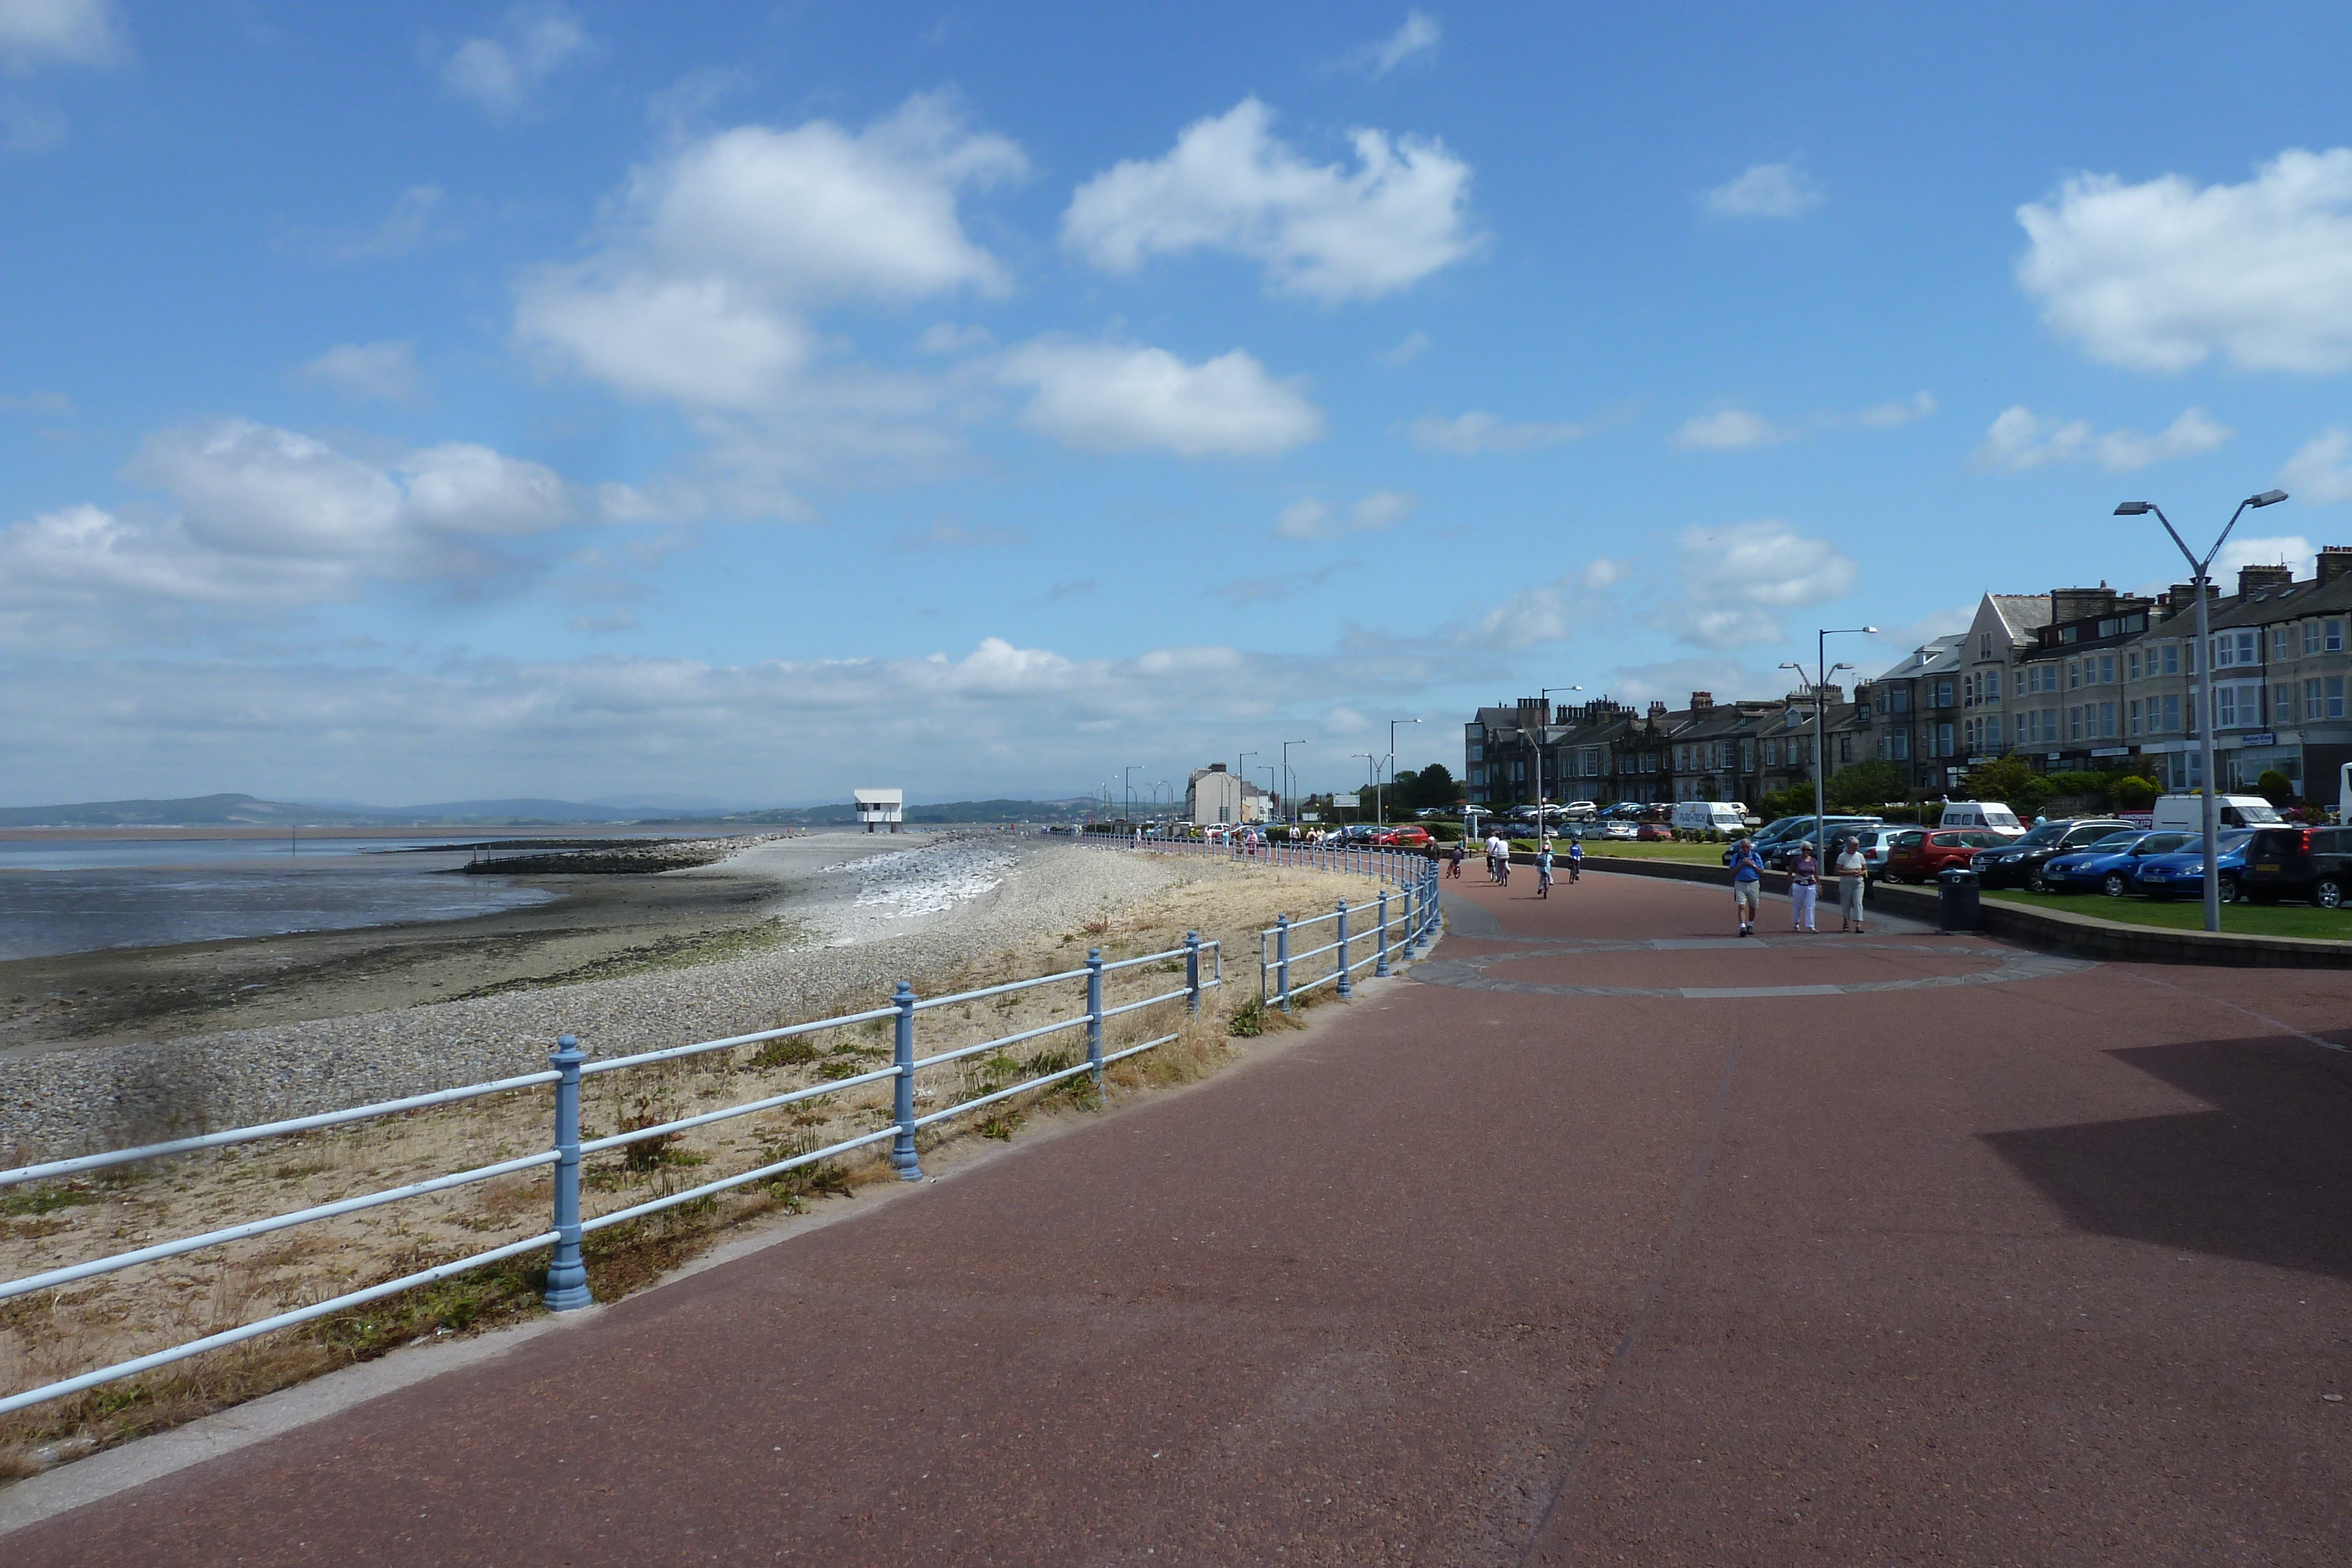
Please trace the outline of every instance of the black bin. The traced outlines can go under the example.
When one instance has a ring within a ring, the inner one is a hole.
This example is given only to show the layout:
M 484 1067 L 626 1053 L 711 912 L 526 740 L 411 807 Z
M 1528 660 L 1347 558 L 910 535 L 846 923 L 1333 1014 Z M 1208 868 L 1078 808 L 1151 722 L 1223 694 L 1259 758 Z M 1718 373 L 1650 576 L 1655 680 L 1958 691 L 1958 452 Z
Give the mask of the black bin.
M 1944 934 L 1977 930 L 1980 923 L 1979 878 L 1974 871 L 1960 867 L 1951 867 L 1939 873 L 1939 928 Z

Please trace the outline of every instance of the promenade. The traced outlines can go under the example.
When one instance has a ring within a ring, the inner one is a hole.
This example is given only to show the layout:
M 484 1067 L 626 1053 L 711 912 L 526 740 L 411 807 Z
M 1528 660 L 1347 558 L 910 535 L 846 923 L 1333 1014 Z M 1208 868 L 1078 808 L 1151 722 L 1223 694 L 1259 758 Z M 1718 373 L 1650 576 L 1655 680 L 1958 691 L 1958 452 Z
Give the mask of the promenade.
M 1786 904 L 1767 902 L 1759 940 L 1736 942 L 1722 890 L 1595 873 L 1539 904 L 1528 873 L 1496 888 L 1447 882 L 1454 930 L 1411 978 L 1375 987 L 1209 1082 L 1012 1148 L 856 1214 L 538 1333 L 491 1357 L 0 1537 L 10 1568 L 66 1564 L 1226 1563 L 2033 1564 L 2352 1562 L 2352 975 L 2084 963 L 1882 924 L 1865 936 L 1789 935 Z

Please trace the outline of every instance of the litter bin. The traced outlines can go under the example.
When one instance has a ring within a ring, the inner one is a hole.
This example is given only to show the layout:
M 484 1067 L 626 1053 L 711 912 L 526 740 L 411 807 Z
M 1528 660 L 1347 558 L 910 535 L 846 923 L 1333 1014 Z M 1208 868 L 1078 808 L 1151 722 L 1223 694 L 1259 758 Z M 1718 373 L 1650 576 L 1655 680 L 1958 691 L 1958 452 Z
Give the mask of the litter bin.
M 1939 873 L 1939 929 L 1945 933 L 1973 931 L 1979 927 L 1980 921 L 1980 898 L 1979 875 L 1971 870 L 1953 866 Z

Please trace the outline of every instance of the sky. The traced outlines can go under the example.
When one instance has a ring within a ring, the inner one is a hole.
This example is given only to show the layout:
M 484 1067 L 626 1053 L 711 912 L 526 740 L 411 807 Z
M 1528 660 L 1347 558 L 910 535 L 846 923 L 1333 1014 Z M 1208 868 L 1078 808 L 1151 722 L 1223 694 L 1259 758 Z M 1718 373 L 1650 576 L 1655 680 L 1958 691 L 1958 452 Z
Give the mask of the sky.
M 1462 763 L 1461 723 L 1480 702 L 1779 695 L 1821 628 L 1880 627 L 1832 643 L 1868 674 L 1964 621 L 1979 593 L 2182 580 L 2171 542 L 2114 504 L 2151 498 L 2203 549 L 2244 495 L 2286 488 L 2220 559 L 2297 562 L 2352 533 L 2352 112 L 2340 88 L 2352 17 L 2342 6 L 1044 5 L 460 4 L 320 7 L 253 0 L 0 0 L 0 804 L 207 793 L 387 803 L 505 796 L 776 805 L 898 784 L 920 800 L 1181 789 L 1193 767 L 1290 765 L 1299 789 L 1349 788 L 1393 747 L 1396 767 Z

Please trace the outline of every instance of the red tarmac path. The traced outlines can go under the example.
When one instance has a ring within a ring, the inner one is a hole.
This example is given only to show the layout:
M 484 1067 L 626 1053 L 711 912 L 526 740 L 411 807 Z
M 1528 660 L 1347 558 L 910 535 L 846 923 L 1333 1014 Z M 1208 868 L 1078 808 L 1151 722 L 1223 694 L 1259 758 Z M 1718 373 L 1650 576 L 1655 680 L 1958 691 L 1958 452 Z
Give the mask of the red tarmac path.
M 1769 901 L 1762 943 L 1650 947 L 1728 934 L 1721 890 L 1596 873 L 1547 903 L 1465 880 L 1445 887 L 1472 903 L 1420 980 L 1378 988 L 1305 1037 L 1201 1086 L 1013 1149 L 863 1214 L 621 1302 L 572 1327 L 0 1539 L 9 1564 L 1252 1563 L 2019 1564 L 2352 1562 L 2351 1405 L 2352 1241 L 2352 976 L 2035 962 L 1990 942 L 1919 934 L 1790 938 Z M 1688 995 L 1796 986 L 1806 995 Z

